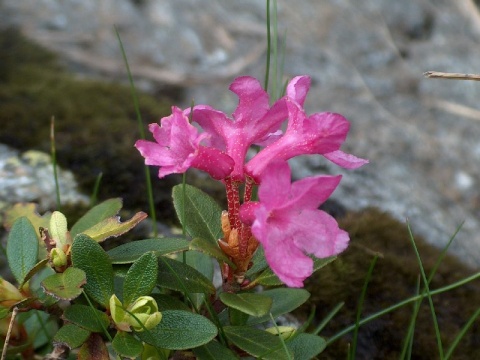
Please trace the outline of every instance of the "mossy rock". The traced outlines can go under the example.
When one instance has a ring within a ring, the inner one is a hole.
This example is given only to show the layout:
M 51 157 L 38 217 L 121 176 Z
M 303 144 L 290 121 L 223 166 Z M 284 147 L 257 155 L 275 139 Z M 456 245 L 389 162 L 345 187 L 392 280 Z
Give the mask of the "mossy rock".
M 50 118 L 55 117 L 55 139 L 58 164 L 73 171 L 82 189 L 88 194 L 92 191 L 97 175 L 102 171 L 103 177 L 98 198 L 123 197 L 126 208 L 147 210 L 145 181 L 144 160 L 133 146 L 140 137 L 130 88 L 122 84 L 77 79 L 65 70 L 53 54 L 25 39 L 14 28 L 0 31 L 0 125 L 0 142 L 21 150 L 34 149 L 50 152 Z M 139 103 L 144 124 L 158 121 L 161 117 L 170 113 L 170 106 L 174 101 L 167 92 L 155 97 L 139 92 Z M 151 174 L 156 206 L 160 214 L 159 218 L 170 220 L 174 217 L 169 188 L 179 181 L 179 177 L 170 177 L 161 181 L 156 177 L 156 169 L 151 169 Z M 178 89 L 171 89 L 171 96 L 178 96 Z
M 388 214 L 377 209 L 371 208 L 359 212 L 350 213 L 344 218 L 339 220 L 340 226 L 350 233 L 351 241 L 349 248 L 333 262 L 313 275 L 306 283 L 306 287 L 312 294 L 309 305 L 316 304 L 315 326 L 340 302 L 345 302 L 343 308 L 320 334 L 327 338 L 355 322 L 358 301 L 371 262 L 376 254 L 380 254 L 367 290 L 362 316 L 365 317 L 415 295 L 420 269 L 412 245 L 406 224 L 398 221 Z M 360 327 L 359 333 L 356 359 L 399 359 L 413 309 L 412 303 Z M 476 280 L 461 287 L 433 297 L 444 349 L 448 348 L 464 326 L 480 305 L 480 281 Z M 424 299 L 417 318 L 412 355 L 413 359 L 434 359 L 439 358 L 433 323 L 428 301 Z M 473 274 L 477 271 L 466 266 L 457 258 L 447 255 L 441 264 L 432 280 L 430 288 L 435 289 L 448 285 Z M 468 331 L 453 354 L 454 359 L 480 359 L 480 329 L 477 321 Z M 428 244 L 419 237 L 415 237 L 415 242 L 421 256 L 427 276 L 433 268 L 442 251 Z M 319 359 L 345 359 L 348 346 L 352 341 L 352 333 L 330 345 Z M 311 309 L 307 306 L 296 314 L 304 319 Z

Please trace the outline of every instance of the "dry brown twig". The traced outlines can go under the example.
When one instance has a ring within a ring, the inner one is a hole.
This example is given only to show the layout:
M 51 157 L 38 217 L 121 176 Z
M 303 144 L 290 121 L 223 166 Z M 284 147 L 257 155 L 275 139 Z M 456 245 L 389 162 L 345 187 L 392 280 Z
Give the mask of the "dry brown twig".
M 3 347 L 2 354 L 0 359 L 3 360 L 6 358 L 6 355 L 9 342 L 16 316 L 19 310 L 18 307 L 14 307 L 13 311 L 12 312 L 11 318 L 7 332 L 5 340 Z
M 428 71 L 423 74 L 423 75 L 428 78 L 435 78 L 453 80 L 465 80 L 480 81 L 480 74 L 476 74 L 454 73 L 441 72 L 433 71 Z

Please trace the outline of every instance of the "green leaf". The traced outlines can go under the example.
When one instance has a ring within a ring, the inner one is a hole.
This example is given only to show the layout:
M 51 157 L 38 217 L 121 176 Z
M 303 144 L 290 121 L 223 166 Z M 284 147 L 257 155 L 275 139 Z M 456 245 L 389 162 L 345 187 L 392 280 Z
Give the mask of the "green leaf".
M 326 341 L 322 338 L 316 335 L 305 333 L 300 333 L 302 334 L 295 335 L 292 340 L 288 341 L 287 346 L 292 353 L 294 359 L 312 359 L 322 352 L 323 352 L 326 347 Z
M 33 340 L 32 345 L 35 350 L 47 344 L 51 344 L 52 339 L 55 334 L 58 330 L 58 319 L 43 311 L 35 310 L 31 310 L 26 313 L 21 314 L 17 317 L 17 321 L 22 324 L 28 335 L 28 339 Z M 22 318 L 21 315 L 25 315 L 25 318 Z
M 46 258 L 47 259 L 40 260 L 26 275 L 22 283 L 20 284 L 19 285 L 19 289 L 20 288 L 27 282 L 36 274 L 46 267 L 46 264 L 47 266 L 49 260 Z
M 83 328 L 92 332 L 102 332 L 109 327 L 110 321 L 107 315 L 103 312 L 86 305 L 76 304 L 77 305 L 72 305 L 66 308 L 63 314 L 63 318 L 69 322 L 73 323 Z
M 186 251 L 186 263 L 190 266 L 198 271 L 203 275 L 210 281 L 214 280 L 213 279 L 214 273 L 214 268 L 212 258 L 203 253 L 195 251 Z
M 36 265 L 39 243 L 35 229 L 29 220 L 25 217 L 21 217 L 15 221 L 8 236 L 7 249 L 7 257 L 10 269 L 19 284 L 22 284 L 26 276 L 32 268 Z
M 216 243 L 214 243 L 210 240 L 199 238 L 194 238 L 190 243 L 190 250 L 195 250 L 203 253 L 219 260 L 228 264 L 233 268 L 237 268 L 233 263 L 225 254 Z
M 216 245 L 217 239 L 222 238 L 221 221 L 221 209 L 214 199 L 202 191 L 190 185 L 177 185 L 173 187 L 172 193 L 175 210 L 180 221 L 189 235 L 193 238 L 201 238 L 209 240 Z M 184 195 L 183 186 L 185 186 L 185 198 Z M 185 220 L 183 217 L 185 214 Z
M 79 268 L 69 267 L 62 273 L 56 273 L 44 279 L 41 284 L 42 287 L 47 294 L 59 299 L 68 300 L 72 300 L 79 296 L 83 292 L 82 286 L 86 284 L 87 280 L 85 272 Z
M 122 207 L 122 199 L 118 198 L 114 198 L 105 201 L 95 206 L 86 213 L 75 223 L 71 229 L 71 234 L 72 238 L 88 229 L 92 227 L 101 221 L 107 218 L 117 215 Z
M 330 256 L 332 257 L 322 258 L 317 258 L 313 257 L 314 263 L 313 272 L 317 271 L 335 260 L 338 257 L 334 256 Z
M 262 295 L 270 297 L 273 301 L 272 306 L 270 312 L 274 318 L 284 314 L 292 311 L 304 303 L 309 298 L 310 294 L 307 290 L 303 289 L 291 288 L 278 288 L 267 290 L 262 292 Z M 270 315 L 266 315 L 259 317 L 250 317 L 247 322 L 250 325 L 254 324 L 258 324 L 266 321 L 270 321 Z
M 262 316 L 268 314 L 271 308 L 273 300 L 269 297 L 261 294 L 247 293 L 221 293 L 220 296 L 220 300 L 227 306 L 238 310 L 249 315 L 257 317 Z
M 78 326 L 73 324 L 67 324 L 60 328 L 59 330 L 55 335 L 53 339 L 53 344 L 60 344 L 65 345 L 71 349 L 79 348 L 88 338 L 91 332 Z
M 140 296 L 149 295 L 153 288 L 155 287 L 157 279 L 158 264 L 156 256 L 153 252 L 147 252 L 133 263 L 126 275 L 123 287 L 123 305 L 127 307 Z
M 292 359 L 291 355 L 286 353 L 281 341 L 278 336 L 273 335 L 265 331 L 253 328 L 249 326 L 225 326 L 223 329 L 228 339 L 235 345 L 253 356 L 268 360 L 273 360 Z
M 71 255 L 73 266 L 83 270 L 86 274 L 87 282 L 84 288 L 88 295 L 92 297 L 96 301 L 106 307 L 108 307 L 109 300 L 113 292 L 113 269 L 109 257 L 98 243 L 88 236 L 84 234 L 80 234 L 75 237 L 71 250 Z
M 124 222 L 120 221 L 118 216 L 114 216 L 103 220 L 90 228 L 82 232 L 84 234 L 89 236 L 97 242 L 101 242 L 111 237 L 116 237 L 121 235 L 132 229 L 134 227 L 148 216 L 145 212 L 137 212 L 131 219 Z
M 227 348 L 218 342 L 214 340 L 200 347 L 194 348 L 193 351 L 196 356 L 198 360 L 236 360 L 239 358 L 228 348 Z
M 190 309 L 186 304 L 178 299 L 169 295 L 163 294 L 152 294 L 151 296 L 154 298 L 157 303 L 159 311 L 162 312 L 166 310 L 180 310 L 189 311 Z
M 190 293 L 205 293 L 212 294 L 215 292 L 215 288 L 212 283 L 203 275 L 195 269 L 190 266 L 178 261 L 163 256 L 158 258 L 158 266 L 159 264 L 158 273 L 157 284 L 162 287 L 183 292 L 186 291 Z
M 272 268 L 268 268 L 261 273 L 258 277 L 253 280 L 257 284 L 267 286 L 279 286 L 284 284 L 274 273 L 271 269 Z M 314 262 L 313 271 L 314 272 L 320 269 L 335 260 L 336 258 L 334 255 L 333 257 L 323 258 L 324 259 L 313 258 Z
M 132 263 L 146 252 L 153 251 L 157 257 L 158 256 L 189 250 L 189 243 L 187 240 L 180 238 L 155 238 L 153 239 L 148 239 L 135 241 L 124 244 L 114 248 L 107 252 L 112 261 L 113 264 L 119 264 Z
M 112 347 L 116 353 L 123 357 L 134 358 L 138 357 L 143 351 L 143 346 L 142 342 L 138 340 L 130 334 L 122 331 L 118 331 L 115 336 L 112 342 Z
M 213 280 L 214 272 L 214 268 L 212 258 L 203 253 L 196 251 L 188 251 L 185 253 L 186 257 L 186 264 L 190 266 L 195 269 L 207 278 L 211 283 Z M 190 299 L 196 308 L 200 308 L 205 300 L 205 293 L 190 293 Z
M 52 238 L 56 241 L 57 247 L 63 249 L 63 246 L 67 244 L 67 237 L 68 227 L 67 220 L 64 214 L 58 211 L 54 211 L 51 216 L 48 229 Z
M 178 350 L 189 349 L 203 345 L 211 341 L 217 334 L 217 327 L 209 320 L 203 316 L 184 311 L 172 310 L 167 310 L 162 312 L 162 321 L 154 328 L 148 331 L 134 333 L 143 341 L 154 346 L 167 349 Z

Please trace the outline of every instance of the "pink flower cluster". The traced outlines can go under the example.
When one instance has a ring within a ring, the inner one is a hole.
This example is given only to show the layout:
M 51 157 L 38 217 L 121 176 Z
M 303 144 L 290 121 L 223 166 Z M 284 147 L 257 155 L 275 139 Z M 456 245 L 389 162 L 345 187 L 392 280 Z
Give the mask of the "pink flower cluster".
M 349 123 L 342 115 L 326 112 L 306 116 L 303 105 L 311 83 L 308 76 L 296 76 L 287 86 L 286 95 L 270 106 L 269 97 L 255 78 L 245 76 L 235 79 L 229 89 L 239 97 L 239 103 L 231 118 L 222 112 L 206 105 L 199 105 L 183 111 L 173 106 L 171 116 L 162 118 L 160 124 L 150 124 L 149 128 L 156 142 L 138 140 L 135 145 L 145 159 L 145 164 L 160 166 L 158 176 L 163 177 L 172 173 L 184 173 L 190 166 L 205 171 L 215 179 L 223 181 L 226 185 L 228 205 L 228 219 L 222 222 L 222 227 L 228 228 L 225 238 L 218 243 L 237 266 L 234 275 L 238 282 L 242 282 L 252 255 L 260 241 L 264 249 L 267 261 L 274 272 L 287 286 L 300 287 L 313 270 L 313 261 L 306 253 L 321 258 L 337 255 L 347 247 L 349 239 L 348 234 L 339 228 L 334 218 L 317 208 L 334 192 L 342 176 L 314 176 L 291 183 L 291 175 L 287 160 L 302 154 L 319 154 L 341 167 L 351 169 L 360 167 L 369 161 L 342 152 L 339 148 L 345 140 L 349 129 Z M 246 162 L 247 152 L 252 145 L 260 146 L 260 151 Z M 258 185 L 258 201 L 250 201 L 253 185 Z M 243 203 L 240 202 L 239 187 L 244 184 Z M 200 126 L 202 133 L 189 122 L 189 118 Z M 286 120 L 287 124 L 284 134 L 280 128 Z M 224 277 L 230 276 L 224 272 Z

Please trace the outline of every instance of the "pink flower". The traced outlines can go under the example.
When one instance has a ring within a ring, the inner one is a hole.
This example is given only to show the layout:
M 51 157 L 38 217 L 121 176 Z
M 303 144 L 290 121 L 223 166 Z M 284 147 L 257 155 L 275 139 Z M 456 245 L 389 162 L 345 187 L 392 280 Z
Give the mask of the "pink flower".
M 303 287 L 303 280 L 313 273 L 313 260 L 304 253 L 312 254 L 318 258 L 323 258 L 335 255 L 343 251 L 347 247 L 349 240 L 348 234 L 339 228 L 335 219 L 317 208 L 332 194 L 339 182 L 342 176 L 318 176 L 302 179 L 291 184 L 290 169 L 287 163 L 275 161 L 268 166 L 262 175 L 258 193 L 259 201 L 243 204 L 240 210 L 240 218 L 245 224 L 250 225 L 255 238 L 263 245 L 266 259 L 274 273 L 286 284 L 291 287 Z
M 274 134 L 288 115 L 283 98 L 270 107 L 268 94 L 263 90 L 259 81 L 252 77 L 244 76 L 235 79 L 229 89 L 237 95 L 239 99 L 238 106 L 232 115 L 232 119 L 228 118 L 224 113 L 206 105 L 194 106 L 192 120 L 196 122 L 210 135 L 209 144 L 226 152 L 235 162 L 234 170 L 231 174 L 233 181 L 244 181 L 243 170 L 246 154 L 250 146 L 255 143 L 267 144 L 269 140 L 275 139 L 278 134 Z M 189 114 L 189 108 L 184 113 Z
M 257 180 L 270 162 L 278 160 L 285 161 L 298 155 L 311 154 L 321 154 L 333 162 L 345 168 L 353 169 L 363 165 L 369 161 L 342 152 L 339 148 L 346 138 L 350 125 L 347 119 L 338 114 L 327 112 L 314 114 L 307 117 L 302 107 L 310 84 L 309 78 L 305 76 L 300 76 L 293 79 L 287 87 L 287 96 L 285 101 L 288 112 L 288 126 L 284 135 L 261 151 L 245 165 L 245 173 Z
M 142 140 L 138 140 L 134 145 L 145 159 L 145 164 L 150 165 L 160 166 L 158 175 L 160 178 L 173 173 L 182 173 L 191 167 L 197 168 L 208 173 L 215 179 L 223 179 L 228 176 L 233 171 L 234 161 L 228 155 L 218 149 L 206 147 L 199 144 L 210 136 L 206 133 L 199 134 L 197 129 L 189 123 L 188 118 L 178 107 L 172 107 L 172 114 L 161 119 L 161 126 L 155 123 L 149 124 L 149 129 L 152 133 L 156 142 Z

